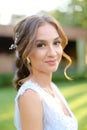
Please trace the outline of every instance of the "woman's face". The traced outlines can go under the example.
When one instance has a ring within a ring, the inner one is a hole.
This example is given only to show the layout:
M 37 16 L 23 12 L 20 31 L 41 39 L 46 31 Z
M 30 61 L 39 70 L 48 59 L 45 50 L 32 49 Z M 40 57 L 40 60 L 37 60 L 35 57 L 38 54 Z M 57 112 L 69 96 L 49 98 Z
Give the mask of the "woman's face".
M 36 37 L 35 44 L 30 54 L 29 53 L 30 62 L 31 60 L 32 71 L 33 73 L 38 72 L 42 73 L 46 73 L 48 74 L 56 71 L 60 62 L 62 55 L 63 50 L 62 49 L 60 38 L 56 29 L 51 24 L 47 24 L 47 23 L 39 27 L 37 33 Z

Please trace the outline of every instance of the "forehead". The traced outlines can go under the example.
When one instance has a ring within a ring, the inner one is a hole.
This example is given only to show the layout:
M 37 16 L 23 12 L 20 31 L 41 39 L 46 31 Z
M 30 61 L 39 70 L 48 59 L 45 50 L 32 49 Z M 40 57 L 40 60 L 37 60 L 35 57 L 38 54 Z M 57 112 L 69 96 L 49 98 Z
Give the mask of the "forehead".
M 42 25 L 38 28 L 37 32 L 36 39 L 50 39 L 48 38 L 54 39 L 55 37 L 59 37 L 59 35 L 55 27 L 52 25 L 48 23 L 46 23 Z

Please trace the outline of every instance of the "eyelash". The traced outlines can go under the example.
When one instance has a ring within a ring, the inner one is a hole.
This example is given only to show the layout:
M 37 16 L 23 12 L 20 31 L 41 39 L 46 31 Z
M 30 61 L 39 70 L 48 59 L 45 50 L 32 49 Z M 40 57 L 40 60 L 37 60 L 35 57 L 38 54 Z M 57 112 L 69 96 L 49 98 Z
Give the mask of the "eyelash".
M 45 46 L 47 46 L 43 43 L 39 43 L 35 46 L 39 48 Z
M 54 41 L 54 45 L 58 45 L 57 46 L 61 44 L 61 42 L 60 41 L 56 41 L 55 43 Z
M 40 43 L 36 44 L 36 46 L 37 48 L 44 47 L 47 45 L 44 43 Z M 58 46 L 62 43 L 60 41 L 56 41 L 52 44 Z

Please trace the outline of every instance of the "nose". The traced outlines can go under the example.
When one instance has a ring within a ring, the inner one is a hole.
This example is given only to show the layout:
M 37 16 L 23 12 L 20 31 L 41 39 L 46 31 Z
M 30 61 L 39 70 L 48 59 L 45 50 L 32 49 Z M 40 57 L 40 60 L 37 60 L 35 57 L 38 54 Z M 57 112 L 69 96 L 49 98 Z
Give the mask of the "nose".
M 55 48 L 53 45 L 50 45 L 48 48 L 48 56 L 52 57 L 55 56 L 56 56 L 57 52 L 56 46 Z

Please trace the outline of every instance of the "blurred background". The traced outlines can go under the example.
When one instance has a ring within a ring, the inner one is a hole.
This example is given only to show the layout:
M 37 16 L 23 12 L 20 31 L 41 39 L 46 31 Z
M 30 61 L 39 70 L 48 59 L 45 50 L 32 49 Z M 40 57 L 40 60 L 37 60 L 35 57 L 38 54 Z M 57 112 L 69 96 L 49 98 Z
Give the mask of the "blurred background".
M 16 23 L 28 16 L 35 14 L 45 14 L 43 13 L 49 14 L 56 18 L 59 21 L 68 37 L 68 43 L 69 43 L 64 50 L 68 55 L 70 55 L 73 62 L 71 67 L 69 68 L 67 72 L 69 76 L 70 76 L 75 80 L 71 81 L 67 81 L 65 77 L 64 78 L 63 70 L 65 66 L 67 63 L 65 59 L 62 59 L 62 61 L 57 72 L 53 74 L 53 80 L 60 88 L 67 100 L 71 108 L 78 120 L 79 126 L 79 130 L 87 130 L 87 77 L 87 0 L 50 0 L 35 0 L 37 1 L 31 0 L 18 0 L 13 1 L 11 0 L 0 0 L 0 129 L 4 130 L 7 129 L 11 130 L 15 130 L 14 123 L 13 125 L 14 109 L 14 100 L 16 93 L 15 89 L 14 89 L 12 84 L 12 80 L 14 76 L 14 72 L 15 68 L 14 64 L 15 60 L 13 51 L 9 50 L 10 45 L 14 43 L 13 38 L 13 29 Z

